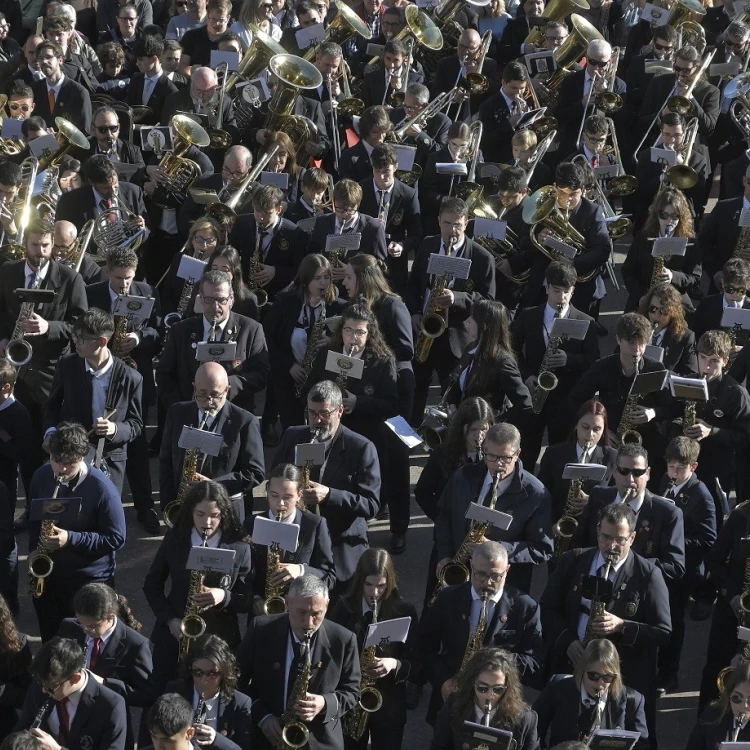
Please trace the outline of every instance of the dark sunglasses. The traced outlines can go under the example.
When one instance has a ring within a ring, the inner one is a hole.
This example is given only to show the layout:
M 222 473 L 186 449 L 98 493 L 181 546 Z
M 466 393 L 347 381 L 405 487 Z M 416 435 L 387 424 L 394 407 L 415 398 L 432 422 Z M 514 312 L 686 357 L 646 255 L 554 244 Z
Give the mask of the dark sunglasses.
M 119 128 L 119 124 L 114 126 L 97 126 L 97 129 L 100 133 L 115 132 L 120 129 Z
M 507 686 L 505 685 L 490 686 L 479 684 L 475 684 L 475 688 L 476 692 L 483 695 L 488 693 L 491 691 L 496 696 L 502 695 L 505 691 Z
M 730 697 L 730 701 L 735 705 L 746 704 L 750 704 L 750 699 L 744 697 L 737 693 L 733 693 Z
M 651 304 L 648 308 L 648 312 L 653 314 L 657 314 L 661 315 L 665 314 L 665 310 L 663 308 L 652 305 Z
M 746 46 L 746 42 L 737 42 L 739 43 L 732 42 L 728 40 L 725 40 L 725 42 L 726 46 L 735 49 L 741 49 L 745 47 Z
M 191 671 L 192 676 L 196 678 L 201 678 L 205 677 L 208 679 L 213 680 L 217 679 L 221 676 L 220 672 L 215 670 L 207 671 L 202 670 L 197 668 L 192 668 Z
M 743 287 L 739 287 L 725 286 L 725 292 L 728 294 L 736 294 L 745 295 L 747 290 L 747 289 Z
M 659 214 L 659 218 L 665 221 L 672 219 L 679 219 L 679 215 L 677 214 L 664 211 L 660 211 Z
M 598 60 L 588 59 L 588 63 L 593 66 L 598 68 L 602 68 L 606 67 L 609 63 L 608 61 L 606 62 L 600 61 Z
M 11 111 L 16 111 L 20 110 L 24 112 L 28 112 L 32 109 L 30 105 L 22 105 L 15 103 L 10 103 L 8 106 Z
M 587 671 L 586 674 L 589 680 L 596 682 L 602 681 L 607 684 L 610 684 L 616 679 L 617 675 L 613 674 L 602 674 L 595 671 Z
M 690 74 L 694 70 L 694 66 L 684 67 L 679 66 L 675 64 L 673 66 L 673 71 L 677 74 Z
M 669 52 L 673 51 L 674 47 L 671 45 L 662 45 L 658 43 L 654 43 L 654 47 L 656 50 Z
M 643 476 L 648 470 L 647 468 L 643 469 L 628 468 L 617 466 L 616 469 L 619 474 L 623 476 L 633 475 L 636 478 Z

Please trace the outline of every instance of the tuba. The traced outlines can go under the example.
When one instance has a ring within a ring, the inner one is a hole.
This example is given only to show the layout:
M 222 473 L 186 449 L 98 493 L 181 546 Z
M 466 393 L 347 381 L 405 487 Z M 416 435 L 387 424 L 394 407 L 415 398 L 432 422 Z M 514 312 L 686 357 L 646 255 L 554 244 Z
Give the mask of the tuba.
M 56 137 L 59 147 L 55 152 L 45 152 L 39 160 L 38 168 L 40 172 L 48 169 L 54 166 L 59 166 L 66 154 L 74 147 L 86 151 L 90 149 L 90 145 L 84 134 L 68 120 L 62 117 L 54 118 L 57 131 Z
M 551 21 L 565 21 L 569 15 L 573 14 L 576 10 L 590 10 L 590 5 L 588 0 L 552 0 L 546 4 L 542 17 L 546 23 L 535 26 L 527 36 L 524 42 L 526 44 L 532 44 L 538 47 L 543 47 L 545 44 L 544 32 L 545 24 Z
M 182 636 L 180 640 L 180 656 L 183 657 L 189 653 L 191 642 L 202 636 L 206 629 L 206 623 L 200 614 L 200 607 L 194 602 L 194 596 L 203 591 L 205 575 L 202 571 L 192 570 L 190 576 L 190 581 L 185 613 L 180 625 Z M 202 547 L 207 547 L 209 531 L 207 527 L 203 532 Z
M 390 41 L 404 41 L 411 40 L 421 47 L 434 52 L 441 50 L 443 45 L 443 39 L 441 31 L 429 15 L 414 5 L 405 6 L 405 27 L 394 36 Z M 368 66 L 375 66 L 381 61 L 381 56 L 375 56 L 368 62 Z
M 334 42 L 339 44 L 343 48 L 348 40 L 355 36 L 361 37 L 367 40 L 372 40 L 372 32 L 367 23 L 360 18 L 355 11 L 343 3 L 337 3 L 338 12 L 326 29 L 324 43 Z M 317 46 L 312 46 L 305 51 L 303 59 L 311 63 L 315 58 Z

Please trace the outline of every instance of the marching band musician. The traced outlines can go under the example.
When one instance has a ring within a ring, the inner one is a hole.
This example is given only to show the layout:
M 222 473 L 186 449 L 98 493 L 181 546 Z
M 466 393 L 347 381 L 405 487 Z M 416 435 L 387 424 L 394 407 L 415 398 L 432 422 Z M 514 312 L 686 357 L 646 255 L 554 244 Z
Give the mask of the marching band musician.
M 115 750 L 124 750 L 127 746 L 127 707 L 122 697 L 97 681 L 86 668 L 86 657 L 81 647 L 73 639 L 56 637 L 42 645 L 31 664 L 31 672 L 35 679 L 28 692 L 15 730 L 31 728 L 35 723 L 35 717 L 42 716 L 40 727 L 31 729 L 31 734 L 48 750 L 85 746 L 98 747 L 103 746 Z M 47 700 L 52 704 L 47 710 L 41 711 Z
M 251 621 L 238 654 L 241 671 L 240 686 L 248 685 L 252 703 L 253 729 L 253 748 L 269 750 L 278 746 L 284 728 L 293 722 L 305 725 L 309 734 L 309 747 L 343 750 L 342 716 L 356 705 L 359 694 L 361 675 L 355 635 L 340 625 L 325 619 L 329 603 L 329 593 L 324 582 L 313 575 L 305 575 L 292 581 L 287 597 L 288 613 L 280 615 L 256 618 Z
M 427 676 L 433 687 L 427 715 L 428 722 L 432 724 L 445 700 L 455 692 L 462 667 L 475 636 L 481 636 L 481 645 L 500 647 L 514 655 L 523 683 L 534 685 L 542 664 L 542 639 L 539 604 L 527 594 L 507 583 L 507 575 L 510 569 L 507 550 L 500 542 L 484 540 L 475 546 L 470 559 L 470 577 L 465 583 L 442 588 L 435 601 L 425 610 L 419 629 L 419 647 Z M 487 593 L 486 630 L 477 632 L 482 608 L 482 597 Z
M 530 84 L 527 69 L 522 63 L 510 62 L 504 67 L 500 90 L 485 100 L 478 109 L 477 118 L 483 125 L 481 147 L 486 161 L 508 163 L 514 160 L 511 139 L 517 127 L 519 117 L 529 109 L 524 97 Z
M 381 28 L 381 20 L 385 6 L 383 0 L 363 0 L 351 6 L 353 10 L 368 27 L 371 33 L 371 39 L 367 39 L 361 35 L 357 34 L 346 43 L 345 48 L 353 72 L 358 76 L 362 75 L 365 63 L 369 56 L 365 53 L 369 41 L 385 44 L 385 40 Z
M 540 143 L 536 133 L 531 128 L 523 128 L 515 132 L 511 140 L 514 167 L 521 168 L 527 177 L 527 192 L 534 192 L 540 187 L 551 184 L 553 180 L 552 169 L 542 161 L 537 160 L 536 164 L 532 164 L 533 159 L 538 155 L 537 147 Z
M 259 309 L 256 295 L 249 289 L 242 276 L 242 260 L 238 251 L 232 245 L 221 245 L 216 248 L 209 258 L 207 264 L 208 269 L 225 273 L 230 277 L 235 301 L 232 309 L 237 313 L 257 321 L 260 317 Z
M 177 693 L 166 693 L 159 696 L 149 710 L 143 714 L 143 720 L 152 744 L 145 746 L 147 740 L 143 740 L 144 750 L 163 750 L 168 747 L 172 750 L 194 750 L 195 746 L 191 741 L 197 731 L 193 725 L 194 711 L 190 702 Z
M 538 397 L 538 375 L 544 370 L 551 371 L 557 379 L 555 387 L 547 393 L 547 397 L 531 427 L 535 438 L 527 442 L 529 465 L 535 463 L 540 449 L 543 432 L 547 427 L 549 444 L 561 443 L 567 436 L 572 416 L 567 404 L 567 394 L 578 379 L 599 357 L 599 347 L 596 329 L 591 318 L 570 305 L 577 281 L 575 267 L 568 261 L 554 261 L 546 268 L 545 275 L 547 300 L 545 304 L 524 310 L 514 317 L 511 329 L 514 350 L 518 352 L 518 367 L 533 400 Z M 584 340 L 566 339 L 561 341 L 551 340 L 552 329 L 556 318 L 589 321 Z
M 387 242 L 388 256 L 386 260 L 389 278 L 395 289 L 403 296 L 408 285 L 408 259 L 410 251 L 416 249 L 422 238 L 421 210 L 416 189 L 407 185 L 395 177 L 398 166 L 398 153 L 392 145 L 385 143 L 374 147 L 370 156 L 373 169 L 373 178 L 364 180 L 360 183 L 363 193 L 361 208 L 364 214 L 378 219 L 384 227 Z
M 78 231 L 74 223 L 64 220 L 54 222 L 52 253 L 53 258 L 69 266 L 71 259 L 75 258 L 80 249 L 78 241 Z M 82 276 L 87 285 L 105 281 L 104 271 L 89 253 L 85 252 L 82 256 L 81 263 L 78 273 Z
M 332 606 L 328 617 L 329 621 L 340 624 L 356 635 L 364 677 L 374 680 L 374 687 L 382 697 L 382 704 L 378 710 L 368 715 L 363 733 L 360 737 L 354 737 L 346 717 L 344 746 L 349 750 L 366 749 L 369 739 L 375 746 L 401 749 L 407 716 L 406 693 L 406 682 L 412 671 L 412 664 L 415 660 L 418 618 L 416 608 L 401 595 L 392 559 L 386 550 L 371 547 L 360 557 L 349 591 Z M 364 643 L 368 633 L 368 626 L 377 620 L 378 622 L 407 617 L 411 620 L 407 640 L 377 647 L 370 662 L 365 665 Z M 352 719 L 357 715 L 353 710 L 347 718 Z
M 533 704 L 533 708 L 538 716 L 538 730 L 543 748 L 551 748 L 562 742 L 588 738 L 594 729 L 606 730 L 615 728 L 638 732 L 640 737 L 636 746 L 642 748 L 647 745 L 648 733 L 645 716 L 643 695 L 623 684 L 620 659 L 616 646 L 609 640 L 602 638 L 592 640 L 585 649 L 572 675 L 568 674 L 553 675 Z M 594 724 L 599 701 L 604 701 L 603 711 L 598 724 Z
M 423 82 L 424 77 L 409 67 L 409 46 L 406 42 L 399 40 L 390 40 L 385 43 L 383 54 L 383 66 L 365 74 L 362 83 L 361 95 L 366 108 L 378 105 L 391 106 L 391 95 L 397 92 L 404 92 L 408 85 Z
M 321 213 L 329 213 L 328 209 L 322 206 L 323 197 L 329 185 L 327 173 L 323 169 L 312 167 L 304 171 L 300 179 L 300 194 L 295 203 L 288 206 L 284 217 L 296 224 L 302 220 L 314 217 Z
M 360 140 L 356 145 L 343 149 L 338 167 L 339 178 L 346 178 L 359 182 L 372 178 L 373 167 L 370 159 L 374 147 L 383 144 L 392 131 L 393 127 L 386 108 L 377 104 L 364 110 L 359 121 L 359 130 Z
M 168 530 L 157 551 L 143 582 L 143 591 L 156 620 L 151 636 L 154 656 L 154 681 L 161 688 L 177 674 L 178 656 L 191 646 L 182 642 L 189 637 L 181 635 L 182 618 L 191 612 L 200 616 L 206 625 L 205 632 L 221 636 L 233 650 L 239 646 L 240 638 L 238 615 L 249 611 L 252 599 L 252 566 L 250 545 L 244 539 L 244 532 L 225 488 L 215 481 L 199 481 L 190 487 L 180 507 L 174 527 Z M 202 586 L 195 588 L 194 581 L 200 574 L 185 568 L 191 548 L 198 546 L 235 550 L 231 573 L 224 577 L 214 571 L 203 574 Z M 172 583 L 169 593 L 165 591 L 167 579 Z
M 160 503 L 163 511 L 178 496 L 184 471 L 185 450 L 179 447 L 181 433 L 184 425 L 199 426 L 206 417 L 205 429 L 223 436 L 223 447 L 217 456 L 204 456 L 199 461 L 198 470 L 191 481 L 213 481 L 222 485 L 230 496 L 243 492 L 248 513 L 252 508 L 252 489 L 264 480 L 263 449 L 257 417 L 227 400 L 230 388 L 226 370 L 217 362 L 205 362 L 195 373 L 193 400 L 177 402 L 171 405 L 167 413 L 160 455 L 159 470 Z
M 33 552 L 41 545 L 47 554 L 54 558 L 54 567 L 45 581 L 42 596 L 33 598 L 42 640 L 46 641 L 54 636 L 64 618 L 74 616 L 73 601 L 75 594 L 88 582 L 100 582 L 112 586 L 116 567 L 116 552 L 123 547 L 126 539 L 126 525 L 121 500 L 113 484 L 102 472 L 84 462 L 89 450 L 89 441 L 86 430 L 79 423 L 61 422 L 49 439 L 50 463 L 39 468 L 31 479 L 30 498 L 51 498 L 59 481 L 58 499 L 70 497 L 81 499 L 80 511 L 65 521 L 68 529 L 52 526 L 52 532 L 42 535 L 40 521 L 29 521 L 29 551 Z
M 18 630 L 14 622 L 12 611 L 4 596 L 0 595 L 0 621 L 3 625 L 3 632 L 0 638 L 0 682 L 3 688 L 3 702 L 0 708 L 0 730 L 6 738 L 18 721 L 18 712 L 21 708 L 31 682 L 30 668 L 32 661 L 30 640 L 26 634 Z
M 126 103 L 132 107 L 136 105 L 141 105 L 150 109 L 139 121 L 141 125 L 155 125 L 161 120 L 161 114 L 166 98 L 178 89 L 168 77 L 162 66 L 161 59 L 165 52 L 165 41 L 153 35 L 144 35 L 136 44 L 133 50 L 138 71 L 132 75 L 126 94 Z
M 671 68 L 673 55 L 678 43 L 678 33 L 671 25 L 665 24 L 654 28 L 650 44 L 644 51 L 632 56 L 627 67 L 627 88 L 626 103 L 631 112 L 637 112 L 641 107 L 645 93 L 650 83 L 659 72 L 663 72 L 658 68 L 654 70 L 648 70 L 650 61 L 661 61 L 666 69 Z
M 189 401 L 192 395 L 194 378 L 199 365 L 196 356 L 198 342 L 236 342 L 235 360 L 222 363 L 229 376 L 230 400 L 238 406 L 253 412 L 255 394 L 266 388 L 269 370 L 268 354 L 262 327 L 255 321 L 232 312 L 234 300 L 230 276 L 220 271 L 207 271 L 199 281 L 199 293 L 203 306 L 203 314 L 182 320 L 173 326 L 156 369 L 156 379 L 160 397 L 166 408 L 178 401 Z
M 303 257 L 291 289 L 280 294 L 266 316 L 263 325 L 268 344 L 271 372 L 270 383 L 275 392 L 275 397 L 283 429 L 304 422 L 304 402 L 296 394 L 296 390 L 301 391 L 308 377 L 317 349 L 327 345 L 327 334 L 322 322 L 325 318 L 337 316 L 346 306 L 346 301 L 337 298 L 337 288 L 332 282 L 330 262 L 323 254 L 313 254 Z
M 243 214 L 237 217 L 229 237 L 229 243 L 240 249 L 243 275 L 253 289 L 262 289 L 271 304 L 279 292 L 287 287 L 293 279 L 307 243 L 307 235 L 290 221 L 282 217 L 285 203 L 284 193 L 277 187 L 270 185 L 261 185 L 252 193 L 252 214 Z
M 676 288 L 668 284 L 661 283 L 652 287 L 643 297 L 638 312 L 649 320 L 654 329 L 650 344 L 664 349 L 662 363 L 665 368 L 680 376 L 693 377 L 698 371 L 695 334 L 687 327 L 680 295 Z
M 280 559 L 278 567 L 274 572 L 268 570 L 268 546 L 253 542 L 253 568 L 255 572 L 255 597 L 251 613 L 256 616 L 265 614 L 265 594 L 261 595 L 268 586 L 276 590 L 287 586 L 290 581 L 307 574 L 320 578 L 330 590 L 335 586 L 336 578 L 330 535 L 326 519 L 306 509 L 302 497 L 304 485 L 301 470 L 292 464 L 277 464 L 270 473 L 267 485 L 268 519 L 290 524 L 297 524 L 300 528 L 296 551 L 279 550 Z M 244 522 L 246 532 L 252 537 L 256 516 L 247 515 Z
M 267 134 L 266 149 L 276 146 L 277 150 L 268 162 L 268 170 L 275 173 L 283 173 L 288 175 L 288 185 L 284 193 L 286 204 L 294 204 L 301 195 L 301 179 L 306 169 L 297 163 L 295 144 L 286 132 L 272 132 Z M 321 119 L 321 126 L 325 123 Z
M 543 14 L 545 5 L 544 0 L 524 0 L 518 7 L 516 16 L 507 23 L 497 50 L 497 58 L 499 63 L 507 63 L 524 54 L 532 53 L 537 51 L 535 46 L 526 44 L 525 40 L 533 29 L 532 20 Z
M 741 152 L 741 154 L 736 158 L 723 164 L 721 169 L 719 198 L 721 200 L 742 196 L 744 189 L 743 178 L 750 160 L 748 153 L 749 149 Z M 747 137 L 744 142 L 745 147 L 749 145 Z
M 552 554 L 549 492 L 520 462 L 521 436 L 517 428 L 509 423 L 498 423 L 489 429 L 482 444 L 483 461 L 459 468 L 448 482 L 439 502 L 435 528 L 438 550 L 437 575 L 451 561 L 463 542 L 470 523 L 464 517 L 472 501 L 488 507 L 491 503 L 493 481 L 498 478 L 497 496 L 494 509 L 512 516 L 509 527 L 505 530 L 490 526 L 481 538 L 501 542 L 508 552 L 508 559 L 512 566 L 508 582 L 524 592 L 530 591 L 533 566 L 546 562 Z
M 714 276 L 714 280 L 721 291 L 715 294 L 710 294 L 702 298 L 698 304 L 693 317 L 693 326 L 695 330 L 696 338 L 700 338 L 703 333 L 710 330 L 722 330 L 721 325 L 724 309 L 750 309 L 750 300 L 747 293 L 750 286 L 750 263 L 738 257 L 731 257 Z M 748 339 L 748 333 L 743 330 L 733 331 L 734 340 L 730 355 L 733 359 Z
M 419 246 L 410 274 L 407 304 L 412 315 L 412 324 L 416 341 L 419 334 L 423 316 L 434 304 L 440 310 L 445 310 L 447 329 L 444 334 L 435 339 L 423 363 L 417 358 L 414 363 L 416 386 L 411 424 L 421 424 L 433 371 L 437 371 L 442 389 L 447 387 L 448 377 L 463 352 L 471 342 L 470 317 L 473 304 L 483 298 L 493 299 L 495 295 L 495 268 L 493 259 L 489 252 L 465 235 L 468 219 L 468 209 L 465 202 L 457 198 L 446 198 L 440 205 L 439 223 L 440 235 L 425 238 Z M 430 253 L 446 255 L 450 252 L 452 256 L 472 260 L 468 278 L 449 281 L 441 295 L 432 298 L 432 288 L 435 282 L 427 272 Z
M 296 444 L 309 442 L 313 429 L 318 430 L 318 441 L 326 444 L 326 460 L 322 467 L 312 467 L 310 485 L 304 489 L 303 499 L 307 507 L 314 509 L 318 504 L 322 516 L 327 520 L 331 537 L 338 591 L 346 590 L 362 552 L 369 547 L 366 522 L 376 516 L 380 506 L 380 463 L 375 447 L 371 441 L 341 424 L 344 408 L 341 390 L 331 381 L 321 381 L 312 386 L 307 395 L 307 419 L 309 426 L 292 426 L 285 431 L 274 460 L 283 463 L 292 463 Z
M 0 248 L 14 241 L 18 232 L 18 226 L 16 222 L 16 214 L 14 208 L 19 196 L 22 185 L 22 173 L 19 165 L 8 159 L 4 159 L 0 164 Z
M 581 142 L 577 146 L 575 151 L 564 160 L 571 161 L 577 156 L 583 155 L 594 170 L 599 166 L 605 166 L 611 164 L 615 158 L 613 153 L 605 154 L 607 140 L 611 135 L 608 121 L 603 115 L 593 114 L 585 118 Z
M 651 252 L 654 237 L 688 237 L 688 242 L 685 254 L 663 256 L 663 269 L 657 273 L 655 279 L 658 284 L 672 284 L 682 296 L 682 303 L 688 312 L 694 309 L 693 296 L 697 296 L 702 270 L 699 248 L 696 242 L 693 221 L 689 205 L 684 194 L 676 188 L 669 187 L 660 190 L 650 204 L 644 226 L 636 232 L 622 267 L 622 276 L 629 294 L 625 308 L 626 312 L 636 310 L 640 305 L 642 299 L 651 286 L 656 262 Z
M 573 515 L 578 517 L 589 498 L 589 494 L 593 487 L 606 487 L 611 483 L 616 461 L 616 451 L 609 446 L 609 435 L 606 409 L 598 400 L 585 401 L 577 413 L 571 438 L 565 442 L 549 445 L 543 454 L 537 477 L 548 490 L 551 497 L 551 518 L 556 521 L 565 515 L 566 506 L 570 503 L 573 509 Z M 561 478 L 568 463 L 594 463 L 606 466 L 605 476 L 598 482 L 583 481 L 578 496 L 571 497 L 571 480 Z
M 325 252 L 327 236 L 334 235 L 361 234 L 359 248 L 348 251 L 342 261 L 347 261 L 347 256 L 355 254 L 361 250 L 383 261 L 388 255 L 384 226 L 376 219 L 359 211 L 363 197 L 362 187 L 351 179 L 343 178 L 336 182 L 333 191 L 333 201 L 334 213 L 321 215 L 317 219 L 307 245 L 307 254 Z M 332 269 L 334 281 L 339 281 L 343 276 L 343 269 L 340 265 Z
M 74 322 L 72 336 L 77 353 L 61 357 L 58 361 L 44 417 L 45 445 L 60 421 L 72 421 L 91 426 L 89 437 L 91 443 L 87 458 L 111 480 L 120 495 L 123 491 L 127 446 L 143 431 L 142 392 L 142 375 L 107 347 L 115 332 L 115 324 L 111 315 L 98 308 L 90 308 Z M 146 510 L 139 507 L 138 512 L 143 514 Z
M 473 655 L 457 679 L 456 690 L 448 699 L 438 715 L 430 750 L 453 750 L 463 746 L 461 740 L 464 720 L 482 724 L 486 716 L 491 726 L 512 732 L 514 745 L 519 750 L 533 750 L 539 747 L 537 731 L 537 716 L 523 700 L 518 667 L 511 653 L 499 648 L 482 648 Z
M 608 638 L 617 646 L 621 660 L 623 681 L 644 696 L 650 748 L 655 748 L 656 650 L 668 642 L 671 631 L 668 591 L 662 573 L 653 562 L 640 556 L 631 549 L 635 539 L 636 516 L 628 504 L 608 505 L 602 511 L 597 528 L 597 544 L 592 548 L 571 550 L 564 553 L 549 580 L 540 601 L 545 646 L 551 654 L 550 670 L 554 673 L 570 674 L 583 657 L 585 647 L 592 638 Z M 613 561 L 608 575 L 613 587 L 613 599 L 610 603 L 593 601 L 584 597 L 583 580 L 590 575 L 601 579 L 607 571 L 607 560 Z
M 750 733 L 747 723 L 747 709 L 750 704 L 750 665 L 743 663 L 735 666 L 724 676 L 722 692 L 702 712 L 686 743 L 686 750 L 706 750 L 726 742 L 746 742 Z
M 300 0 L 294 4 L 294 14 L 298 23 L 297 25 L 283 28 L 281 37 L 279 41 L 282 47 L 289 53 L 296 56 L 302 56 L 306 50 L 300 48 L 297 41 L 296 32 L 302 30 L 319 23 L 323 22 L 325 8 L 321 11 L 316 3 L 311 0 Z

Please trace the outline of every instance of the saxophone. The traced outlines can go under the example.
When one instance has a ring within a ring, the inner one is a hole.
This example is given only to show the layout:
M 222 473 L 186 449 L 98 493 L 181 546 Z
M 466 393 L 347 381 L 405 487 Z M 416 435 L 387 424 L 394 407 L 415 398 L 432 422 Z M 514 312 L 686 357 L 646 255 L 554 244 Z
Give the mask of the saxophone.
M 481 607 L 480 616 L 475 629 L 470 635 L 463 657 L 460 671 L 464 670 L 468 662 L 474 653 L 483 648 L 484 640 L 488 622 L 488 607 L 489 595 L 488 591 L 484 590 L 481 596 Z
M 697 420 L 697 401 L 691 400 L 687 400 L 685 406 L 682 423 L 683 431 L 695 425 Z M 700 376 L 705 379 L 705 373 Z
M 286 708 L 281 716 L 282 732 L 282 738 L 277 746 L 277 750 L 287 750 L 291 748 L 296 750 L 305 746 L 309 740 L 309 728 L 296 717 L 294 707 L 298 701 L 304 698 L 307 693 L 312 673 L 311 642 L 314 632 L 310 630 L 305 633 L 305 661 L 296 678 L 289 696 Z
M 444 567 L 440 573 L 438 583 L 429 604 L 430 607 L 435 601 L 442 588 L 451 585 L 457 585 L 467 582 L 470 576 L 468 563 L 474 546 L 481 541 L 489 526 L 488 522 L 473 520 L 468 532 L 454 557 Z M 500 477 L 499 472 L 494 475 L 489 506 L 494 511 L 497 500 Z
M 267 569 L 265 587 L 265 601 L 263 607 L 265 615 L 281 614 L 287 611 L 286 603 L 284 597 L 285 589 L 284 585 L 278 586 L 271 585 L 271 580 L 272 574 L 278 570 L 280 565 L 280 548 L 277 543 L 273 543 L 268 547 L 267 556 Z M 282 521 L 282 513 L 278 512 L 276 519 L 277 523 Z
M 639 394 L 628 393 L 616 434 L 618 439 L 621 444 L 633 443 L 642 444 L 642 438 L 633 422 L 633 413 L 638 406 L 640 397 Z M 631 391 L 637 377 L 640 365 L 642 361 L 637 355 L 632 358 L 636 369 L 633 384 L 631 386 Z
M 750 227 L 743 227 L 740 233 L 732 254 L 732 258 L 739 258 L 746 261 L 750 261 Z
M 310 489 L 312 461 L 307 461 L 302 471 L 302 481 L 303 489 Z M 322 433 L 322 427 L 317 427 L 311 430 L 311 443 L 316 443 L 320 441 L 320 437 Z M 314 510 L 316 515 L 320 516 L 320 505 L 316 502 Z
M 370 713 L 376 712 L 381 708 L 383 701 L 381 692 L 375 688 L 375 678 L 366 676 L 366 670 L 375 661 L 376 646 L 371 646 L 363 649 L 361 656 L 361 671 L 362 675 L 360 689 L 360 696 L 358 704 L 344 716 L 344 733 L 355 740 L 361 739 L 365 735 Z M 373 624 L 378 622 L 378 601 L 374 596 L 371 601 L 372 619 Z
M 588 645 L 592 640 L 604 637 L 593 632 L 593 620 L 604 615 L 606 611 L 606 603 L 598 596 L 591 599 L 591 606 L 583 643 L 584 647 Z M 610 553 L 605 556 L 606 564 L 603 579 L 608 579 L 611 568 L 614 563 L 614 554 Z
M 49 553 L 45 551 L 45 542 L 53 532 L 54 523 L 50 520 L 42 520 L 37 550 L 28 561 L 29 581 L 29 594 L 34 598 L 41 598 L 44 592 L 45 580 L 54 569 L 54 563 Z M 52 495 L 52 500 L 57 498 L 62 481 L 57 478 Z
M 22 323 L 31 316 L 34 311 L 34 302 L 23 302 L 20 307 L 19 314 L 15 324 L 13 332 L 6 348 L 6 359 L 13 365 L 18 368 L 27 365 L 31 360 L 33 352 L 31 344 L 25 338 L 25 333 L 22 327 Z M 44 266 L 41 263 L 36 272 L 36 277 L 33 284 L 30 289 L 34 290 L 39 289 L 42 282 L 41 272 Z
M 430 289 L 429 304 L 428 309 L 420 323 L 420 332 L 415 347 L 415 358 L 421 363 L 426 362 L 435 339 L 441 336 L 447 328 L 447 312 L 437 305 L 435 300 L 444 293 L 450 280 L 447 274 L 434 276 Z M 446 253 L 447 257 L 452 255 L 455 238 L 451 238 Z
M 336 380 L 336 384 L 341 391 L 343 397 L 346 395 L 348 387 L 348 372 L 342 369 L 339 373 Z M 345 356 L 352 357 L 355 353 L 355 345 L 353 344 L 347 353 L 345 346 L 343 353 Z
M 746 561 L 744 575 L 742 592 L 740 596 L 738 620 L 738 625 L 746 627 L 750 624 L 750 556 Z M 717 687 L 719 692 L 723 692 L 725 679 L 735 668 L 731 666 L 727 666 L 720 671 L 717 677 Z M 739 661 L 740 665 L 750 663 L 750 641 L 744 641 Z
M 653 258 L 653 267 L 649 285 L 649 289 L 653 288 L 658 282 L 658 277 L 665 269 L 667 261 L 671 259 L 671 255 L 661 256 L 661 255 Z
M 311 371 L 317 354 L 318 342 L 322 339 L 324 330 L 326 325 L 326 309 L 324 303 L 320 316 L 313 326 L 308 340 L 306 349 L 302 364 L 305 374 L 305 381 L 295 385 L 295 396 L 299 398 Z
M 125 315 L 119 315 L 114 317 L 115 330 L 111 342 L 111 349 L 113 354 L 119 358 L 128 366 L 137 370 L 137 365 L 134 359 L 127 353 L 123 352 L 123 347 L 128 331 L 128 317 Z M 123 296 L 128 293 L 123 285 L 119 294 Z
M 583 484 L 581 479 L 572 479 L 567 494 L 562 516 L 556 523 L 553 528 L 554 547 L 553 560 L 558 561 L 563 552 L 568 550 L 573 536 L 578 526 L 578 522 L 574 508 L 574 501 L 579 497 Z M 584 464 L 589 451 L 593 448 L 593 442 L 586 442 L 582 456 Z
M 597 699 L 596 709 L 592 719 L 592 723 L 587 732 L 582 732 L 579 736 L 579 741 L 587 744 L 594 733 L 601 728 L 603 714 L 606 703 L 605 690 L 599 690 L 596 697 Z
M 746 720 L 746 714 L 742 713 L 735 718 L 733 725 L 731 738 L 731 742 L 734 743 L 738 742 L 738 737 L 741 730 Z
M 193 570 L 190 575 L 190 582 L 185 612 L 180 627 L 182 635 L 179 652 L 181 658 L 187 655 L 192 641 L 200 637 L 206 631 L 206 623 L 200 614 L 200 608 L 194 600 L 195 596 L 203 591 L 205 574 L 201 571 Z M 206 548 L 210 531 L 207 527 L 203 532 L 202 546 Z
M 250 269 L 248 279 L 248 285 L 255 296 L 259 307 L 265 306 L 268 302 L 268 292 L 263 288 L 254 284 L 251 278 L 253 275 L 262 271 L 261 254 L 261 232 L 256 230 L 256 240 L 254 252 L 250 264 Z
M 189 304 L 192 298 L 197 279 L 189 278 L 184 280 L 182 289 L 176 311 L 168 313 L 164 316 L 163 320 L 167 335 L 170 328 L 184 318 L 187 312 Z M 197 254 L 192 255 L 198 260 L 202 260 L 206 250 L 197 250 Z
M 549 359 L 556 354 L 563 341 L 563 337 L 559 336 L 549 336 L 548 346 L 545 351 L 537 379 L 537 385 L 532 396 L 532 410 L 534 414 L 540 414 L 544 407 L 549 393 L 557 387 L 559 382 L 557 376 L 549 369 Z M 555 314 L 555 318 L 559 318 L 562 311 L 563 304 L 558 304 Z

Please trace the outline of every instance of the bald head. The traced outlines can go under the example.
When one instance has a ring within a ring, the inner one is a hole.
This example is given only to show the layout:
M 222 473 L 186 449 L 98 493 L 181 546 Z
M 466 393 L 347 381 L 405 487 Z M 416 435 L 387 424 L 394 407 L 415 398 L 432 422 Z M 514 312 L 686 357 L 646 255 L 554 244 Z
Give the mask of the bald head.
M 203 66 L 193 71 L 191 80 L 194 86 L 197 85 L 200 87 L 218 86 L 218 80 L 215 71 L 208 67 Z
M 223 407 L 229 392 L 228 376 L 226 371 L 218 362 L 206 362 L 197 370 L 194 380 L 194 397 L 199 409 L 216 413 Z
M 71 222 L 64 220 L 60 220 L 55 223 L 54 228 L 54 244 L 57 246 L 66 247 L 73 243 L 76 239 L 78 234 L 76 226 Z
M 481 45 L 481 38 L 478 32 L 472 29 L 466 29 L 461 34 L 459 38 L 459 45 L 472 49 Z
M 232 175 L 230 182 L 240 184 L 245 178 L 247 172 L 252 168 L 252 153 L 244 146 L 240 145 L 236 145 L 229 148 L 226 153 L 224 158 L 223 165 L 227 172 Z

